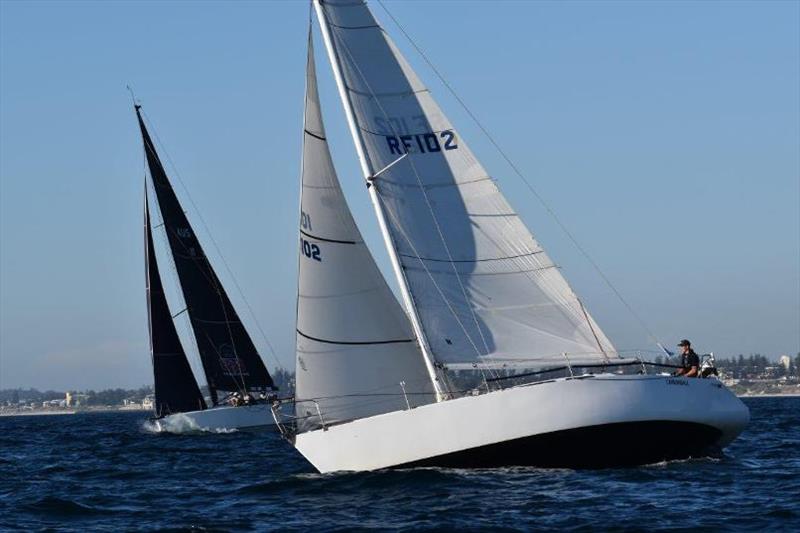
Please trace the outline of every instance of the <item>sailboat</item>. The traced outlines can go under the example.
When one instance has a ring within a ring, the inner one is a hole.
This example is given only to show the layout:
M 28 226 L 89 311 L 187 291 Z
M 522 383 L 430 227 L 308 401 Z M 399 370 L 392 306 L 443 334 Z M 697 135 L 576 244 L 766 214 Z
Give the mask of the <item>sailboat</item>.
M 169 247 L 186 306 L 184 310 L 174 315 L 170 311 L 163 287 L 153 243 L 153 234 L 147 190 L 145 190 L 145 245 L 147 296 L 150 344 L 154 375 L 155 401 L 155 425 L 162 430 L 223 430 L 273 425 L 274 421 L 269 401 L 277 390 L 269 373 L 202 248 L 179 202 L 165 171 L 143 120 L 140 105 L 134 105 L 143 141 L 151 184 L 160 212 Z M 210 394 L 210 405 L 203 397 L 176 329 L 174 318 L 184 312 L 188 315 Z
M 364 2 L 357 0 L 314 0 L 314 7 L 371 200 L 400 289 L 402 308 L 380 273 L 350 213 L 333 166 L 322 120 L 310 31 L 309 35 L 301 180 L 300 244 L 297 307 L 295 416 L 282 430 L 319 472 L 356 471 L 415 466 L 488 467 L 523 465 L 550 467 L 597 467 L 641 464 L 702 454 L 711 447 L 724 447 L 739 435 L 749 420 L 749 409 L 717 379 L 691 379 L 647 373 L 640 361 L 623 358 L 490 177 Z M 468 370 L 483 378 L 477 387 L 459 386 L 453 372 Z M 633 364 L 642 366 L 640 375 L 609 372 Z M 550 379 L 524 378 L 562 370 Z

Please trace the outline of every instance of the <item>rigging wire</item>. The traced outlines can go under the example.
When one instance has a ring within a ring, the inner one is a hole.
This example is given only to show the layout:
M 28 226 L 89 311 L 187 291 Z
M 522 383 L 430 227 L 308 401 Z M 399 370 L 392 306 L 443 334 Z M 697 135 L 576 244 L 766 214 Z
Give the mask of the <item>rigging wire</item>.
M 385 5 L 384 0 L 376 0 L 405 37 L 467 114 L 527 188 L 538 201 L 576 248 L 584 257 L 621 302 L 655 343 L 660 346 L 659 340 L 641 317 L 626 300 L 604 272 L 556 214 L 555 212 L 514 163 L 482 123 L 466 104 L 429 58 Z
M 157 132 L 157 128 L 151 128 L 154 136 L 174 173 L 199 219 L 215 250 L 220 258 L 238 293 L 248 310 L 269 350 L 269 352 L 276 364 L 277 369 L 284 370 L 284 366 L 279 360 L 272 344 L 267 337 L 251 306 L 231 269 L 200 211 L 193 199 L 178 170 L 164 144 L 159 137 Z M 141 111 L 152 125 L 153 122 L 144 110 Z

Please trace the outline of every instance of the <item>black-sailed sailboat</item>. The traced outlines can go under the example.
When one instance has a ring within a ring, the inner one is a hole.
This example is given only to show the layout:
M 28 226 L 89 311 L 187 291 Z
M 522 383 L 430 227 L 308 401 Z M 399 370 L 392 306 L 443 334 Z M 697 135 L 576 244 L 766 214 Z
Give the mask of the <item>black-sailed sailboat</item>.
M 170 312 L 160 276 L 154 249 L 149 204 L 145 193 L 145 218 L 149 327 L 154 375 L 156 420 L 164 429 L 228 429 L 269 425 L 274 423 L 267 400 L 277 390 L 269 373 L 206 255 L 181 206 L 162 164 L 142 117 L 141 106 L 136 103 L 135 110 L 142 137 L 151 182 L 169 247 L 186 307 L 174 315 Z M 174 318 L 184 312 L 188 315 L 210 395 L 210 407 L 206 402 L 194 377 L 174 323 Z

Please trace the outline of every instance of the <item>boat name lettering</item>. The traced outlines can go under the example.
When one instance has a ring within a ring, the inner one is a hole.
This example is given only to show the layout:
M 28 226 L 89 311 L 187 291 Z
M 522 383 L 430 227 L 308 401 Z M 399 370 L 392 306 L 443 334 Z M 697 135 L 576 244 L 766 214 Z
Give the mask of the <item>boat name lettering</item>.
M 688 381 L 679 379 L 667 379 L 667 384 L 670 385 L 676 385 L 689 386 Z
M 438 133 L 425 133 L 409 135 L 385 135 L 386 140 L 391 154 L 399 155 L 403 155 L 407 153 L 430 153 L 458 149 L 455 134 L 452 130 L 446 130 Z

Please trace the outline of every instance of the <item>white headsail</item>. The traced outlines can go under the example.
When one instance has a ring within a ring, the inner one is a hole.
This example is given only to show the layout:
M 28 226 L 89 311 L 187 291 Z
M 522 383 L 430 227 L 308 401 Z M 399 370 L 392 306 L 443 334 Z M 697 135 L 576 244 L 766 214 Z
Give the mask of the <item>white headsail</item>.
M 296 412 L 300 432 L 328 424 L 399 410 L 433 401 L 432 386 L 418 344 L 407 317 L 388 286 L 364 242 L 348 207 L 335 172 L 325 135 L 317 89 L 312 43 L 309 38 L 304 131 L 300 226 L 300 247 L 297 316 Z
M 454 368 L 473 364 L 529 366 L 533 367 L 564 362 L 564 353 L 573 363 L 601 363 L 618 357 L 614 347 L 582 305 L 570 286 L 510 205 L 364 3 L 359 0 L 325 0 L 316 2 L 345 105 L 351 117 L 351 126 L 368 175 L 381 174 L 371 180 L 379 203 L 379 215 L 389 234 L 390 252 L 398 265 L 399 278 L 412 303 L 410 311 L 434 360 Z

